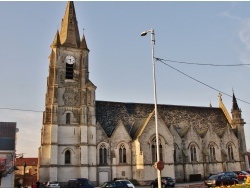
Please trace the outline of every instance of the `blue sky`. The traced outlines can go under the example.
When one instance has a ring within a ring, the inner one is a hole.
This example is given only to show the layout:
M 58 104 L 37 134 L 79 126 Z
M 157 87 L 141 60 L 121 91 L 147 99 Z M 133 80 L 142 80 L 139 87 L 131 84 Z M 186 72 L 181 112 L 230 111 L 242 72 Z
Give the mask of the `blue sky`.
M 75 5 L 80 35 L 84 32 L 90 52 L 89 56 L 90 80 L 97 86 L 96 95 L 97 100 L 124 102 L 154 103 L 150 35 L 141 38 L 140 32 L 154 28 L 156 37 L 155 56 L 159 58 L 193 63 L 210 64 L 250 64 L 250 2 L 178 2 L 160 1 L 156 2 L 144 1 L 110 2 L 96 1 L 83 2 L 76 1 Z M 66 6 L 66 2 L 28 2 L 0 2 L 0 54 L 1 58 L 0 81 L 1 90 L 0 105 L 0 121 L 16 122 L 19 129 L 17 140 L 17 153 L 25 153 L 24 157 L 36 157 L 40 143 L 40 130 L 42 126 L 42 111 L 44 110 L 46 85 L 46 78 L 48 74 L 48 57 L 50 53 L 50 47 L 57 29 L 59 30 Z M 245 128 L 247 147 L 250 150 L 250 88 L 250 71 L 249 66 L 228 67 L 220 67 L 189 65 L 166 62 L 177 69 L 198 80 L 229 95 L 234 91 L 236 97 L 247 102 L 242 102 L 238 100 L 238 104 L 242 111 L 242 116 L 246 123 Z M 196 106 L 209 106 L 210 101 L 213 107 L 218 107 L 218 92 L 187 77 L 157 61 L 156 66 L 157 98 L 159 104 L 166 104 Z M 229 112 L 231 112 L 232 98 L 223 94 L 223 101 Z M 3 108 L 18 109 L 22 110 L 8 110 Z

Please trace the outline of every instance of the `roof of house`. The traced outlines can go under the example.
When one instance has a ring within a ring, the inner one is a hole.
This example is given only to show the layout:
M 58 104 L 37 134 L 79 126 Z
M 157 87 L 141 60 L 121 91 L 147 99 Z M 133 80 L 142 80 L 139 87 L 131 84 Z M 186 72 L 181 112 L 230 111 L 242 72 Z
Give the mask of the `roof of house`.
M 25 162 L 26 164 L 26 166 L 37 166 L 38 162 L 38 158 L 16 158 L 16 166 L 24 166 Z

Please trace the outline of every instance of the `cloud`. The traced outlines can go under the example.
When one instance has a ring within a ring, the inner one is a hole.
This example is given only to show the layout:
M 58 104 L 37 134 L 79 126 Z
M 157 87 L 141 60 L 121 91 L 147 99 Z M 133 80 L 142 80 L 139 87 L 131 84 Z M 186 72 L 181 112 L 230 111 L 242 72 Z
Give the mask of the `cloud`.
M 243 46 L 243 48 L 240 53 L 240 61 L 246 64 L 249 64 L 250 62 L 250 18 L 242 22 L 242 24 L 241 28 L 238 33 L 239 39 L 241 43 Z
M 231 12 L 233 12 L 234 9 L 237 8 L 238 3 L 236 2 L 228 2 L 230 3 L 229 6 L 230 4 L 229 8 L 224 11 L 220 13 L 220 15 L 228 18 L 231 19 L 238 21 L 241 21 L 242 19 L 241 17 L 233 15 Z

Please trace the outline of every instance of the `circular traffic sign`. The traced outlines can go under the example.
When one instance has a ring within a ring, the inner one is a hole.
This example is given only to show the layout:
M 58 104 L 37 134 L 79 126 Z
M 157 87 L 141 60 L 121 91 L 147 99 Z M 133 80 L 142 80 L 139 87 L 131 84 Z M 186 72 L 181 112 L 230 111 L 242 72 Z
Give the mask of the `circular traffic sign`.
M 162 161 L 158 161 L 156 167 L 157 165 L 157 169 L 161 171 L 162 170 L 164 169 L 164 162 Z

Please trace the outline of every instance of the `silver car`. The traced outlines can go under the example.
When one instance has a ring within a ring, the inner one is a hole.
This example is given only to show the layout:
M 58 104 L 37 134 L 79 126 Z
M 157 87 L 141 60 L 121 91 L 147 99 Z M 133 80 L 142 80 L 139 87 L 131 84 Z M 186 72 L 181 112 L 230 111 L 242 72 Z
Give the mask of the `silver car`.
M 48 182 L 47 184 L 47 188 L 60 188 L 59 182 L 55 181 L 51 181 L 53 182 Z

